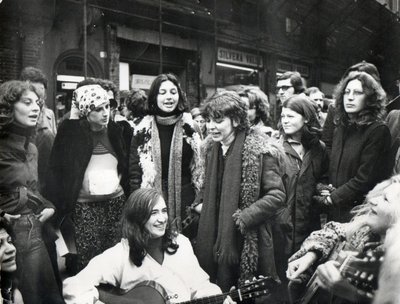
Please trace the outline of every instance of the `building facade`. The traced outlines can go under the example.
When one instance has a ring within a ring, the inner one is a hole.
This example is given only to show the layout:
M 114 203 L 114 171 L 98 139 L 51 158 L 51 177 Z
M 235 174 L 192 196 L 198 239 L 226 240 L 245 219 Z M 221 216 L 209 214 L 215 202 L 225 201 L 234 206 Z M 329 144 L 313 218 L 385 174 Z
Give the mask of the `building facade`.
M 399 42 L 399 24 L 396 16 L 378 1 L 330 0 L 300 1 L 288 0 L 97 0 L 4 0 L 0 5 L 0 82 L 17 78 L 22 68 L 29 65 L 41 68 L 49 78 L 47 105 L 55 110 L 59 118 L 68 109 L 73 90 L 78 82 L 86 76 L 111 79 L 124 91 L 135 87 L 148 89 L 153 78 L 161 72 L 173 72 L 179 77 L 190 102 L 194 106 L 200 104 L 218 88 L 239 88 L 243 85 L 257 85 L 268 94 L 273 108 L 275 104 L 275 85 L 277 75 L 287 70 L 296 70 L 300 72 L 308 85 L 318 86 L 330 97 L 345 68 L 363 59 L 375 63 L 382 74 L 382 82 L 390 94 L 397 95 L 392 87 L 399 77 L 400 59 L 394 54 Z

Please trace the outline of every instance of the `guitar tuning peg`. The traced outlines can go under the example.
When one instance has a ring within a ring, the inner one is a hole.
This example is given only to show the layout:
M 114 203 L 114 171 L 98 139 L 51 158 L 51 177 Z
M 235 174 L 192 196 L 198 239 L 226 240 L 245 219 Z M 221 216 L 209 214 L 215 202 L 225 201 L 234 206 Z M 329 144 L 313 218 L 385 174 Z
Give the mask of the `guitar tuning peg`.
M 365 279 L 367 278 L 367 273 L 366 272 L 362 272 L 360 276 L 360 278 L 364 280 Z
M 376 277 L 372 274 L 370 274 L 367 279 L 369 281 L 371 281 Z

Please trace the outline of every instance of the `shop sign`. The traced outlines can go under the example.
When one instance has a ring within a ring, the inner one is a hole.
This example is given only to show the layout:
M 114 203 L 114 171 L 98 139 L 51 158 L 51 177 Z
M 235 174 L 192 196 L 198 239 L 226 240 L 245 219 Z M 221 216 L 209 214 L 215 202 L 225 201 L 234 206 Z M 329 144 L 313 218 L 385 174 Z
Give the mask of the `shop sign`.
M 77 83 L 69 82 L 62 82 L 61 84 L 61 88 L 64 90 L 75 90 L 77 86 Z
M 131 77 L 131 88 L 142 89 L 148 90 L 149 89 L 153 81 L 156 77 L 156 76 L 143 75 L 137 74 L 132 74 Z
M 218 50 L 218 61 L 231 63 L 241 65 L 255 67 L 262 67 L 263 65 L 262 57 L 257 55 L 245 52 L 219 47 Z

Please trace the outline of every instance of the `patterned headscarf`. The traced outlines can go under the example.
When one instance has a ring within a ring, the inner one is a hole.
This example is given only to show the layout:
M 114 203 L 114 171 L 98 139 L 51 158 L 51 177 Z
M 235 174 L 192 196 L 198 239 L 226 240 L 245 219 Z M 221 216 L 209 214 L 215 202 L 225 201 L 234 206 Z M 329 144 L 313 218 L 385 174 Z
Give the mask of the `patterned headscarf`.
M 93 110 L 103 104 L 109 101 L 109 97 L 106 91 L 99 85 L 86 85 L 76 89 L 73 94 L 72 101 L 79 110 L 81 116 L 85 117 Z

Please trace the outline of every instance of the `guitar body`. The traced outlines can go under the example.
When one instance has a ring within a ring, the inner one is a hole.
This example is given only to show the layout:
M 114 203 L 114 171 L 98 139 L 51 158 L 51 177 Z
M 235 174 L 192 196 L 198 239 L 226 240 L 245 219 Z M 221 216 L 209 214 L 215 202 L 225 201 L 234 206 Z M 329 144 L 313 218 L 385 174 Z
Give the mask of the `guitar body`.
M 127 292 L 123 293 L 120 289 L 107 285 L 102 285 L 98 287 L 99 293 L 99 300 L 106 304 L 168 304 L 167 295 L 163 287 L 157 283 L 153 281 L 144 281 L 136 286 L 132 289 Z

